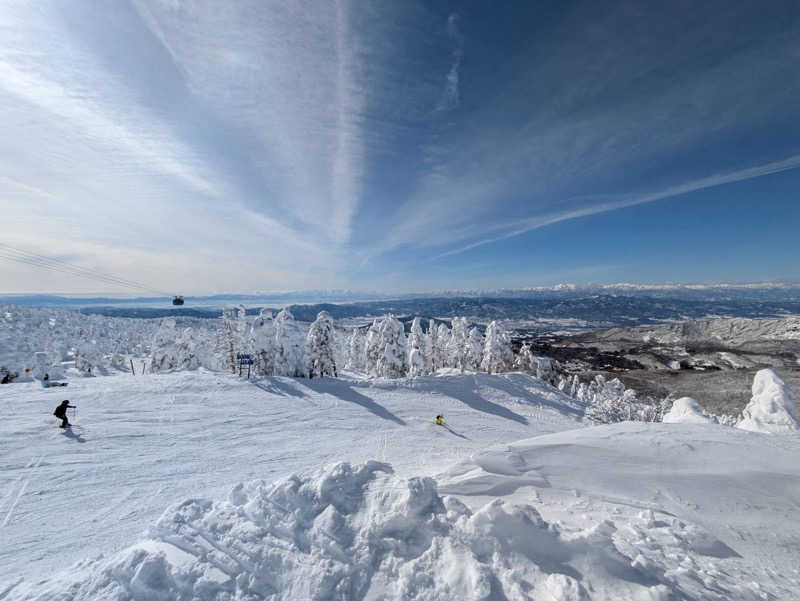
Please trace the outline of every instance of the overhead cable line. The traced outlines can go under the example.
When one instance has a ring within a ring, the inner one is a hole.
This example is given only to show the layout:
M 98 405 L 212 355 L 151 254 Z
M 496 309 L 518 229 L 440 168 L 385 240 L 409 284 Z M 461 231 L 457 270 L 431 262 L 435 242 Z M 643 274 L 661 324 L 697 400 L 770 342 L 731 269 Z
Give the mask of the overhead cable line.
M 75 275 L 83 276 L 101 280 L 107 283 L 151 291 L 161 293 L 142 284 L 86 268 L 70 264 L 63 260 L 47 257 L 5 245 L 0 242 L 0 252 L 8 259 L 28 264 L 65 272 Z
M 170 296 L 170 294 L 153 288 L 142 283 L 69 263 L 61 259 L 49 257 L 0 243 L 0 257 L 12 261 L 49 270 L 58 273 L 91 279 L 104 283 L 133 290 L 145 291 L 159 295 Z

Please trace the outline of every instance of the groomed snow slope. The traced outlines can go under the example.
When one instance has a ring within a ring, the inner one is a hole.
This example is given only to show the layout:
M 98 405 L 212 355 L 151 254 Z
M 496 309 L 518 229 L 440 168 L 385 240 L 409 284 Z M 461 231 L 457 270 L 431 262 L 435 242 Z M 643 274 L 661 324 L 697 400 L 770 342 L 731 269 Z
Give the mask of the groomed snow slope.
M 0 423 L 0 585 L 22 578 L 34 580 L 89 556 L 116 551 L 136 540 L 173 503 L 189 497 L 224 497 L 232 483 L 254 479 L 273 480 L 335 462 L 388 461 L 401 476 L 423 476 L 438 473 L 456 461 L 499 441 L 509 441 L 580 426 L 581 405 L 538 380 L 521 374 L 490 376 L 483 374 L 394 380 L 314 379 L 269 378 L 254 382 L 201 370 L 174 374 L 71 379 L 68 388 L 43 389 L 35 382 L 0 386 L 4 418 Z M 52 410 L 65 397 L 77 406 L 76 428 L 66 432 L 59 429 Z M 434 416 L 443 411 L 448 426 L 434 426 Z

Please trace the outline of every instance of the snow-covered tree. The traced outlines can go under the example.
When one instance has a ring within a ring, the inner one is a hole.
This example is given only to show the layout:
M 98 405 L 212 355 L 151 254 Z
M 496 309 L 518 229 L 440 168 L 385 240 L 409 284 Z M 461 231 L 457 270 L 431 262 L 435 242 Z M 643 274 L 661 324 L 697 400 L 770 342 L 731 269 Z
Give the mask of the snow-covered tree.
M 428 368 L 431 373 L 435 373 L 441 366 L 441 359 L 439 351 L 438 334 L 437 326 L 434 319 L 430 319 L 429 322 L 428 332 L 425 341 L 425 353 L 428 363 Z
M 253 369 L 257 375 L 270 376 L 275 375 L 275 356 L 277 351 L 276 344 L 276 330 L 272 312 L 263 308 L 259 316 L 254 320 L 251 327 L 250 338 L 252 342 L 252 347 L 254 364 Z
M 496 321 L 492 321 L 487 328 L 483 357 L 481 365 L 484 370 L 490 374 L 506 371 L 511 367 L 513 360 L 513 354 L 508 334 L 501 324 Z
M 480 369 L 482 360 L 485 341 L 483 335 L 478 328 L 474 327 L 469 330 L 467 341 L 466 364 L 469 369 L 475 371 Z
M 578 375 L 574 374 L 569 384 L 568 394 L 576 399 L 578 390 L 580 386 L 580 381 Z
M 381 352 L 381 335 L 380 331 L 382 321 L 375 319 L 367 331 L 365 343 L 365 369 L 366 373 L 372 376 L 378 375 L 378 362 Z
M 391 315 L 384 318 L 381 325 L 380 338 L 381 353 L 378 359 L 377 371 L 380 376 L 390 378 L 396 378 L 405 376 L 407 371 L 405 334 L 403 324 Z
M 76 369 L 84 376 L 95 376 L 104 374 L 104 370 L 102 370 L 103 359 L 101 354 L 97 348 L 94 340 L 88 340 L 83 342 L 76 347 L 74 352 L 75 364 Z
M 634 414 L 632 405 L 636 402 L 636 395 L 634 390 L 627 390 L 619 379 L 606 380 L 603 376 L 598 374 L 589 385 L 589 402 L 585 414 L 587 418 L 600 423 L 612 423 L 630 420 Z
M 344 368 L 355 371 L 365 371 L 365 366 L 366 339 L 363 332 L 358 328 L 353 328 L 347 343 L 347 360 Z
M 174 319 L 165 319 L 155 338 L 151 353 L 150 372 L 166 372 L 178 370 L 187 370 L 196 369 L 201 365 L 197 352 L 199 342 L 195 339 L 193 329 L 189 327 L 179 330 Z
M 327 311 L 321 311 L 310 327 L 306 339 L 306 354 L 308 366 L 308 378 L 330 376 L 337 377 L 337 372 L 334 357 L 334 344 L 333 319 Z
M 468 332 L 468 325 L 465 317 L 454 317 L 451 323 L 452 325 L 450 335 L 446 349 L 447 362 L 450 366 L 463 371 L 466 365 L 467 340 Z
M 222 312 L 222 319 L 217 338 L 215 347 L 215 356 L 217 361 L 235 373 L 237 364 L 236 359 L 236 355 L 243 352 L 243 341 L 240 328 L 238 321 L 239 313 L 238 309 L 234 307 L 225 307 Z
M 448 363 L 446 350 L 448 347 L 450 336 L 450 331 L 445 324 L 440 324 L 437 328 L 436 341 L 432 356 L 438 369 L 452 366 Z
M 518 370 L 527 372 L 531 371 L 535 371 L 535 360 L 529 344 L 528 343 L 524 343 L 515 357 L 514 362 L 514 368 Z
M 305 373 L 304 342 L 305 337 L 290 311 L 284 307 L 275 318 L 276 351 L 275 356 L 275 375 L 298 377 L 303 377 Z
M 415 317 L 412 323 L 408 340 L 409 356 L 408 358 L 409 372 L 410 377 L 424 375 L 428 373 L 428 362 L 425 353 L 425 339 L 421 325 L 421 321 L 419 317 Z
M 532 364 L 535 364 L 535 371 L 537 378 L 538 378 L 547 382 L 552 382 L 555 376 L 552 359 L 547 357 L 533 356 Z

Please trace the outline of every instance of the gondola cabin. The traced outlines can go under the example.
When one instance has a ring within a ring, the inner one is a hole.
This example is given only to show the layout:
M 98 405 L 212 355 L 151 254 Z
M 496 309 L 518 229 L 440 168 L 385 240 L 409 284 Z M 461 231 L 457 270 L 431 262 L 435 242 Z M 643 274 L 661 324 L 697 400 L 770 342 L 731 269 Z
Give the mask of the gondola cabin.
M 179 306 L 184 304 L 184 300 L 182 296 L 174 296 L 172 302 L 173 305 Z

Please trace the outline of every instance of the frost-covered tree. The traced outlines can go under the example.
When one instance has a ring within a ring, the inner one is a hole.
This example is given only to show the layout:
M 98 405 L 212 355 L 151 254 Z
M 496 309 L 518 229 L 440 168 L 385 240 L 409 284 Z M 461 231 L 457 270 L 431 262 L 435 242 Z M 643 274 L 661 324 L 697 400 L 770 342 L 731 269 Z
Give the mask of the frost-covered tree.
M 381 346 L 381 320 L 375 319 L 367 331 L 365 343 L 365 369 L 366 373 L 372 376 L 378 375 L 378 363 L 382 349 Z
M 333 319 L 327 311 L 321 311 L 310 327 L 306 339 L 306 354 L 308 366 L 308 378 L 330 376 L 336 377 L 337 373 L 334 355 L 334 336 Z
M 568 394 L 574 398 L 577 397 L 577 393 L 580 386 L 580 381 L 578 375 L 574 374 L 569 384 Z
M 452 326 L 449 339 L 446 348 L 447 363 L 452 367 L 459 369 L 463 372 L 466 366 L 467 339 L 468 333 L 468 325 L 465 317 L 454 317 L 451 322 Z
M 554 380 L 555 376 L 552 359 L 545 357 L 533 356 L 532 364 L 535 364 L 535 371 L 537 378 L 538 378 L 547 382 L 551 382 Z
M 305 338 L 302 331 L 289 310 L 284 307 L 275 318 L 275 339 L 276 343 L 275 364 L 274 375 L 298 377 L 303 377 L 305 373 L 304 342 Z
M 402 323 L 391 315 L 386 317 L 381 321 L 379 336 L 379 353 L 376 370 L 378 376 L 389 378 L 396 378 L 405 376 L 407 372 L 406 351 L 406 344 L 404 328 Z
M 428 374 L 428 362 L 425 353 L 425 338 L 422 329 L 420 317 L 415 317 L 412 323 L 408 341 L 409 355 L 408 359 L 409 375 L 413 377 Z
M 615 378 L 609 381 L 603 376 L 598 374 L 588 387 L 588 403 L 585 413 L 586 417 L 598 423 L 613 423 L 632 419 L 634 413 L 632 405 L 636 402 L 636 395 L 634 390 L 626 390 L 624 385 L 619 379 Z
M 467 341 L 466 364 L 469 369 L 475 371 L 480 369 L 482 360 L 485 341 L 483 335 L 478 328 L 474 327 L 469 330 Z
M 482 362 L 481 367 L 490 374 L 507 371 L 513 363 L 513 354 L 509 335 L 500 323 L 492 321 L 489 325 L 486 331 L 486 337 Z
M 276 330 L 272 312 L 263 308 L 259 316 L 254 320 L 251 326 L 250 336 L 252 348 L 254 364 L 253 369 L 257 375 L 270 376 L 275 375 L 275 358 L 277 350 L 276 341 Z
M 445 324 L 439 324 L 436 337 L 436 345 L 434 349 L 434 355 L 438 368 L 451 367 L 447 359 L 447 349 L 449 345 L 450 331 Z
M 428 332 L 425 341 L 425 353 L 428 363 L 428 368 L 431 373 L 435 373 L 441 366 L 442 368 L 440 354 L 438 348 L 438 330 L 434 319 L 430 319 L 429 322 Z
M 535 358 L 528 343 L 524 343 L 515 357 L 514 362 L 514 368 L 518 370 L 527 372 L 531 371 L 535 371 Z
M 215 355 L 217 361 L 221 364 L 226 366 L 235 373 L 236 369 L 236 355 L 243 352 L 243 339 L 239 322 L 239 310 L 234 307 L 225 307 L 222 312 L 222 319 L 216 342 Z
M 365 366 L 366 338 L 363 332 L 358 328 L 353 328 L 347 343 L 347 360 L 344 368 L 355 371 L 365 371 Z
M 176 327 L 175 319 L 165 319 L 155 338 L 151 351 L 150 372 L 164 372 L 196 369 L 201 365 L 197 354 L 198 344 L 192 328 L 188 327 L 181 330 Z
M 98 375 L 97 368 L 100 359 L 91 344 L 85 343 L 77 346 L 74 352 L 76 370 L 77 369 L 83 376 L 94 376 Z

